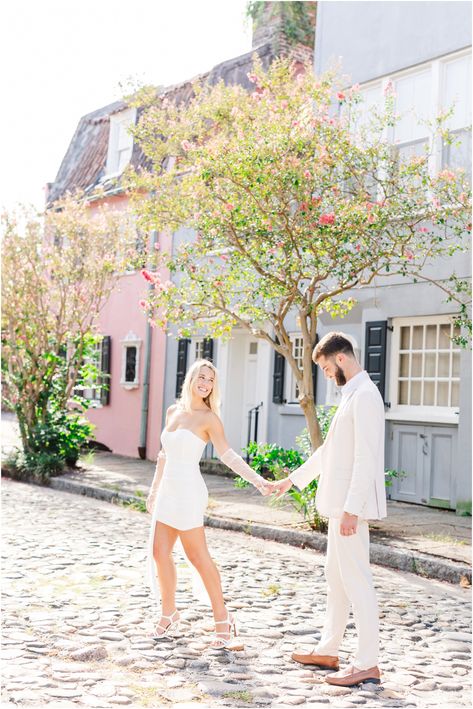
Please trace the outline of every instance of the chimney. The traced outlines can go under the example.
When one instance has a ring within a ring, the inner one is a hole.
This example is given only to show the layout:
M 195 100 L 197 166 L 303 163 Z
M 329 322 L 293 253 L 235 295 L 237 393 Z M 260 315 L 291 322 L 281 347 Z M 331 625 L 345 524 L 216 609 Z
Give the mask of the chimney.
M 291 56 L 297 61 L 313 60 L 315 36 L 316 10 L 316 2 L 283 1 L 279 2 L 267 1 L 255 1 L 250 4 L 249 13 L 253 20 L 252 48 L 270 44 L 274 56 Z

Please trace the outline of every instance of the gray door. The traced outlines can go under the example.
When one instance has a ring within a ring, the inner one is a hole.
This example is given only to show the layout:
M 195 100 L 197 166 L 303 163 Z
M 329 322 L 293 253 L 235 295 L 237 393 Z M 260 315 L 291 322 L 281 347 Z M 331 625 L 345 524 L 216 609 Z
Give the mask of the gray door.
M 451 509 L 455 508 L 454 490 L 456 426 L 427 426 L 412 424 L 391 423 L 390 446 L 388 450 L 388 466 L 398 471 L 403 471 L 405 476 L 394 480 L 391 490 L 391 499 Z

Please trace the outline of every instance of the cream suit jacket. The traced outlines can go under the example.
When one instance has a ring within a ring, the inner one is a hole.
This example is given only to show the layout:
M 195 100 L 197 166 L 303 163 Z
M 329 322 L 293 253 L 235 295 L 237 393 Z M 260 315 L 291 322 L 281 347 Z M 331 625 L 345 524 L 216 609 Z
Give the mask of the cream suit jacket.
M 340 518 L 344 511 L 358 516 L 363 519 L 379 519 L 386 516 L 386 502 L 384 462 L 385 417 L 382 397 L 367 373 L 363 371 L 356 375 L 356 384 L 342 401 L 333 419 L 325 441 L 305 463 L 288 476 L 299 489 L 304 489 L 313 479 L 318 478 L 318 485 L 315 503 L 319 513 L 325 517 Z

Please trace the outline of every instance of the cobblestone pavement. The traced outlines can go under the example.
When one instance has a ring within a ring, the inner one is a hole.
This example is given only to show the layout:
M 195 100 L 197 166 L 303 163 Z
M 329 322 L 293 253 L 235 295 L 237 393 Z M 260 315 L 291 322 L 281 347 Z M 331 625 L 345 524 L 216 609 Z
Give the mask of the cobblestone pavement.
M 3 707 L 110 707 L 203 706 L 208 707 L 369 706 L 383 707 L 470 706 L 471 619 L 469 590 L 375 567 L 374 574 L 380 601 L 383 684 L 347 689 L 327 686 L 322 671 L 301 668 L 289 659 L 294 646 L 310 645 L 319 635 L 325 604 L 324 557 L 316 553 L 220 530 L 208 529 L 209 546 L 220 568 L 228 604 L 236 610 L 246 649 L 242 653 L 210 650 L 210 607 L 193 600 L 188 569 L 177 552 L 179 578 L 178 607 L 184 610 L 185 622 L 178 638 L 153 642 L 151 636 L 156 610 L 146 585 L 145 562 L 149 515 L 92 499 L 3 480 Z M 341 657 L 347 660 L 354 644 L 353 625 L 349 625 Z

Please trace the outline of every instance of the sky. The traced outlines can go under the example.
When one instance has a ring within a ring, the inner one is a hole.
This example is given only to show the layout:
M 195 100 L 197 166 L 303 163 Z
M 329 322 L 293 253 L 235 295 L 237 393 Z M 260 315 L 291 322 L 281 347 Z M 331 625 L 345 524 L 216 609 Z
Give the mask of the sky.
M 0 209 L 11 209 L 20 203 L 32 204 L 41 210 L 44 203 L 44 184 L 53 181 L 81 116 L 122 97 L 122 86 L 134 82 L 168 85 L 190 78 L 222 61 L 251 50 L 251 21 L 245 18 L 246 0 L 88 0 L 3 0 L 0 11 L 0 66 L 2 71 L 1 154 L 3 159 L 0 174 Z

